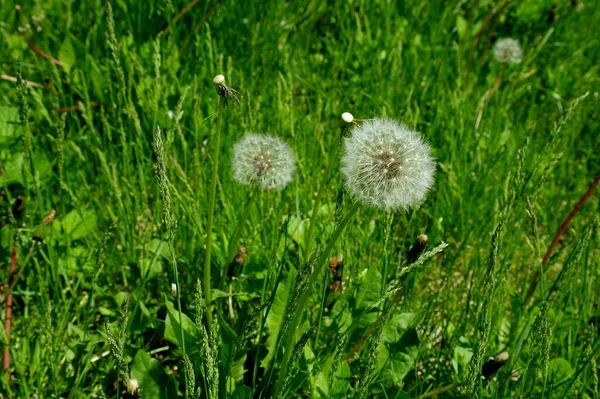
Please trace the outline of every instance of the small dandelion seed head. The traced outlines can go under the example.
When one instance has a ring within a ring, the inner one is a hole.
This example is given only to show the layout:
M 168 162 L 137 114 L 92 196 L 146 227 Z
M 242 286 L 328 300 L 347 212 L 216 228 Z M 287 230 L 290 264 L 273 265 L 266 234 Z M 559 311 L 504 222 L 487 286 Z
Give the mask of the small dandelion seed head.
M 244 185 L 254 185 L 264 190 L 277 189 L 282 189 L 291 181 L 295 170 L 295 158 L 288 144 L 279 138 L 263 134 L 250 133 L 245 135 L 239 142 L 234 145 L 232 166 L 234 179 Z
M 435 163 L 430 154 L 430 148 L 418 134 L 402 124 L 392 119 L 380 119 L 366 120 L 362 125 L 353 127 L 351 131 L 351 136 L 344 141 L 344 154 L 342 158 L 342 171 L 347 189 L 356 199 L 364 204 L 388 210 L 397 209 L 407 209 L 421 201 L 433 184 L 434 179 Z
M 494 46 L 494 56 L 499 62 L 504 63 L 520 63 L 522 59 L 522 52 L 521 48 L 519 44 L 516 40 L 509 38 L 504 38 L 497 41 Z
M 344 122 L 349 124 L 353 122 L 354 118 L 352 114 L 348 112 L 343 112 L 345 113 L 342 113 L 341 117 Z

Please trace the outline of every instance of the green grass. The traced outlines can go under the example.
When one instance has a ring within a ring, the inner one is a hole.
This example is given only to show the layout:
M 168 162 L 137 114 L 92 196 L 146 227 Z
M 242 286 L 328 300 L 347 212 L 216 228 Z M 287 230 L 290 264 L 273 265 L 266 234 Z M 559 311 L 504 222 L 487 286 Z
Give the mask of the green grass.
M 113 27 L 104 1 L 43 1 L 0 4 L 0 277 L 4 296 L 13 293 L 11 337 L 1 328 L 0 339 L 10 352 L 10 366 L 0 379 L 0 398 L 49 398 L 128 397 L 126 382 L 137 379 L 143 398 L 174 397 L 269 398 L 277 391 L 281 397 L 346 398 L 481 397 L 598 398 L 597 338 L 599 277 L 598 191 L 593 191 L 560 239 L 530 303 L 524 303 L 527 290 L 561 224 L 600 172 L 600 12 L 593 2 L 569 1 L 480 2 L 366 1 L 199 1 L 179 19 L 188 1 L 112 1 Z M 419 208 L 390 215 L 361 206 L 334 243 L 329 240 L 352 203 L 348 195 L 340 197 L 340 115 L 347 110 L 359 119 L 390 116 L 421 132 L 433 148 L 437 164 L 435 185 Z M 298 158 L 294 181 L 282 191 L 256 192 L 235 182 L 231 174 L 232 145 L 246 132 L 266 132 L 287 140 Z M 492 45 L 500 37 L 513 37 L 523 45 L 523 63 L 503 66 L 493 59 Z M 156 168 L 155 132 L 162 130 L 166 187 L 175 223 L 168 232 Z M 241 104 L 219 111 L 220 102 L 211 79 L 221 72 L 241 97 Z M 446 241 L 448 247 L 409 266 L 406 255 L 420 233 L 429 237 L 428 251 Z M 506 350 L 510 360 L 491 378 L 480 380 L 481 363 Z M 328 259 L 342 259 L 342 291 L 334 293 Z M 207 228 L 212 223 L 211 274 L 205 271 Z M 18 62 L 24 79 L 40 85 L 18 95 Z M 221 133 L 217 182 L 212 178 L 217 131 Z M 205 311 L 202 289 L 211 288 L 213 314 Z M 8 288 L 13 247 L 17 254 L 14 286 Z M 246 250 L 242 265 L 236 264 L 237 237 Z M 35 52 L 26 41 L 60 62 L 55 64 Z M 214 201 L 214 221 L 208 222 L 211 197 Z M 178 293 L 171 291 L 178 270 Z M 0 307 L 4 327 L 6 298 Z

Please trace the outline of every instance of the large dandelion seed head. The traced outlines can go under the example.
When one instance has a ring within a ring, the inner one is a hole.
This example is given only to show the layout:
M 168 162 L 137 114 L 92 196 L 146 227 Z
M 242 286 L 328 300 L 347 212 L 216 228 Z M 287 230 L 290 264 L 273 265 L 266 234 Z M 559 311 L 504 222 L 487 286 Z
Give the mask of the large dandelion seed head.
M 499 62 L 504 63 L 520 63 L 522 59 L 522 52 L 521 48 L 519 44 L 516 40 L 509 38 L 504 38 L 497 41 L 494 46 L 494 56 Z
M 263 134 L 250 133 L 245 135 L 234 145 L 233 152 L 233 175 L 235 180 L 244 185 L 254 185 L 264 190 L 275 189 L 282 189 L 291 181 L 295 170 L 295 158 L 288 144 L 276 137 Z
M 376 119 L 365 121 L 361 126 L 355 126 L 351 131 L 351 136 L 344 141 L 344 154 L 342 158 L 342 174 L 344 175 L 346 188 L 356 199 L 365 204 L 388 210 L 397 209 L 407 209 L 421 201 L 433 184 L 434 179 L 435 163 L 430 154 L 430 148 L 418 133 L 412 131 L 404 125 L 392 119 Z

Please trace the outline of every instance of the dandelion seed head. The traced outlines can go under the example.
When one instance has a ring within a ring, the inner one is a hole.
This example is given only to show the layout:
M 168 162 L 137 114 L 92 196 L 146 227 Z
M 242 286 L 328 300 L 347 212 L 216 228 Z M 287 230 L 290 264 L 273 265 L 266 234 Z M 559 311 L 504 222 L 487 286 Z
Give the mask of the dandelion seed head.
M 345 185 L 351 195 L 364 204 L 388 210 L 397 209 L 407 209 L 421 201 L 433 184 L 434 179 L 435 163 L 430 154 L 430 148 L 418 134 L 402 124 L 392 119 L 379 119 L 369 120 L 351 130 L 351 136 L 344 141 L 344 154 L 342 158 L 342 173 L 345 179 Z
M 516 40 L 509 38 L 504 38 L 497 41 L 494 46 L 494 56 L 499 62 L 504 63 L 520 63 L 522 59 L 522 52 L 521 48 L 519 44 Z
M 250 133 L 245 135 L 239 142 L 234 145 L 232 166 L 234 179 L 244 185 L 254 185 L 264 190 L 277 189 L 282 189 L 291 181 L 295 170 L 295 158 L 288 144 L 279 138 L 263 134 Z

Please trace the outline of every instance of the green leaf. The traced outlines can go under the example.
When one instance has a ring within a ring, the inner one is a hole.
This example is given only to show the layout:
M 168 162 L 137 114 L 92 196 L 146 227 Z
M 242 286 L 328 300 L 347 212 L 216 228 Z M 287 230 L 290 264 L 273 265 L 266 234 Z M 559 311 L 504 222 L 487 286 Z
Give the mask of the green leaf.
M 363 271 L 359 279 L 359 287 L 355 298 L 356 302 L 356 308 L 360 309 L 368 307 L 370 303 L 376 301 L 381 295 L 381 274 L 376 267 L 372 267 Z
M 456 27 L 459 39 L 463 39 L 466 32 L 467 26 L 467 20 L 463 17 L 461 15 L 457 15 L 456 20 Z
M 152 259 L 140 259 L 138 263 L 139 264 L 140 272 L 141 277 L 145 279 L 150 279 L 157 276 L 161 275 L 163 269 L 162 260 L 154 258 Z
M 266 324 L 269 335 L 266 345 L 268 354 L 261 360 L 261 365 L 266 369 L 268 369 L 270 363 L 277 351 L 277 343 L 280 329 L 283 321 L 288 299 L 293 286 L 296 273 L 291 272 L 287 274 L 286 278 L 279 283 L 272 305 L 266 320 Z
M 60 236 L 63 241 L 69 242 L 77 240 L 85 237 L 95 230 L 97 226 L 97 217 L 94 211 L 88 209 L 81 212 L 74 210 L 68 214 L 60 221 L 56 220 L 53 225 L 56 231 Z
M 244 385 L 240 385 L 242 386 L 237 386 L 231 397 L 231 399 L 250 399 L 252 396 L 252 390 L 248 387 Z
M 64 69 L 68 74 L 71 70 L 72 66 L 76 63 L 76 53 L 72 42 L 69 36 L 67 36 L 61 45 L 59 51 L 58 55 L 58 59 L 64 64 Z
M 16 142 L 21 135 L 22 129 L 21 123 L 19 117 L 19 112 L 18 107 L 4 106 L 0 106 L 0 149 L 5 148 Z
M 404 377 L 415 367 L 416 358 L 418 354 L 419 339 L 415 327 L 422 319 L 422 315 L 418 313 L 405 313 L 396 315 L 383 327 L 383 342 L 380 348 L 376 363 L 376 370 L 381 372 L 381 378 L 385 380 L 390 381 L 397 386 L 402 386 Z
M 165 320 L 165 332 L 164 330 L 165 339 L 177 345 L 181 348 L 182 347 L 181 336 L 181 326 L 179 322 L 179 313 L 172 303 L 170 301 L 166 301 L 167 313 Z M 189 353 L 197 350 L 197 332 L 193 322 L 187 315 L 183 314 L 181 316 L 182 320 L 184 337 L 186 350 Z
M 553 384 L 557 384 L 569 378 L 574 374 L 574 370 L 568 360 L 559 357 L 551 360 L 548 365 L 548 371 L 549 381 Z
M 176 387 L 172 379 L 168 376 L 160 362 L 153 358 L 146 352 L 140 349 L 134 358 L 130 373 L 131 377 L 138 381 L 144 399 L 167 398 L 177 397 Z
M 457 375 L 468 370 L 468 365 L 473 354 L 473 350 L 467 339 L 464 337 L 459 337 L 459 344 L 455 347 L 453 356 L 452 361 L 452 365 L 454 370 Z
M 153 254 L 162 256 L 165 259 L 170 261 L 171 259 L 171 253 L 168 244 L 165 240 L 156 239 L 152 239 L 148 247 L 149 251 Z

